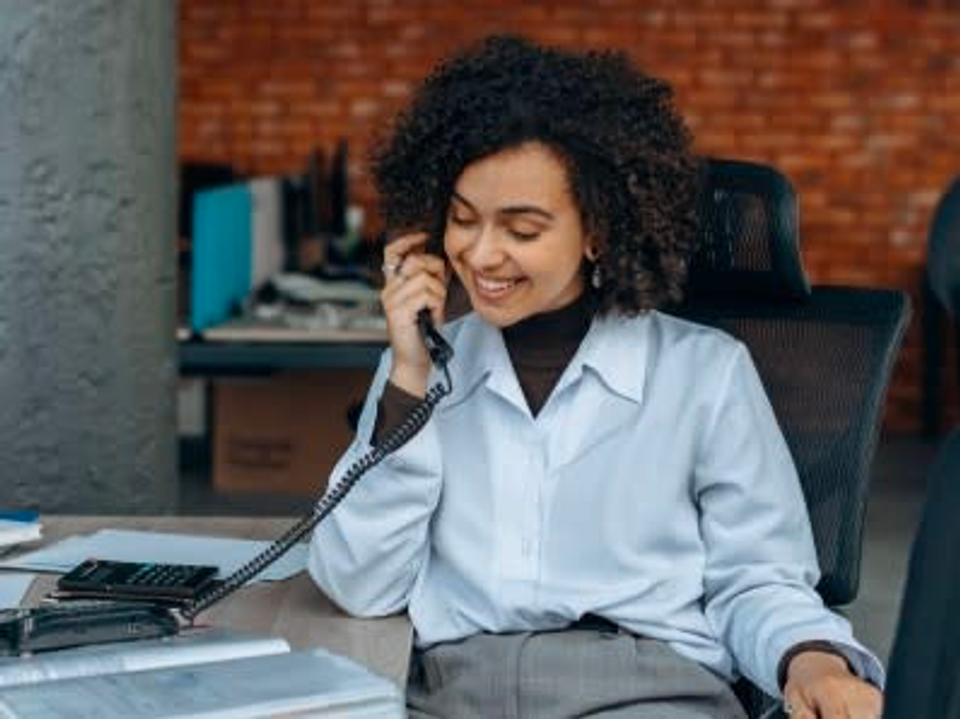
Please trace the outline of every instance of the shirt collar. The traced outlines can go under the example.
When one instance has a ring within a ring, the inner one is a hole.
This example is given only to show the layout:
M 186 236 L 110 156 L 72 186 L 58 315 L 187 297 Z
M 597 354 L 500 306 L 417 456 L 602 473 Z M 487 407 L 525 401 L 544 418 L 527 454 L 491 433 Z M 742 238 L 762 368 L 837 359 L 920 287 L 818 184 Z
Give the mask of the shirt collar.
M 633 318 L 616 315 L 596 317 L 558 386 L 557 391 L 575 380 L 588 368 L 594 372 L 609 390 L 638 404 L 642 402 L 646 375 L 649 351 L 651 322 L 650 314 L 646 313 Z
M 480 384 L 492 376 L 491 385 L 503 385 L 512 373 L 509 357 L 499 329 L 485 322 L 475 313 L 471 312 L 457 321 L 456 335 L 453 340 L 454 355 L 449 367 L 453 389 L 446 403 L 448 406 L 458 404 L 466 399 Z
M 581 377 L 587 368 L 594 372 L 609 390 L 638 404 L 642 401 L 647 368 L 651 329 L 651 312 L 633 318 L 616 315 L 595 318 L 585 337 L 554 391 L 558 392 Z M 454 387 L 447 405 L 458 404 L 467 398 L 481 382 L 486 381 L 491 389 L 516 402 L 525 404 L 500 331 L 471 312 L 460 319 L 453 345 L 455 353 L 450 365 L 450 372 Z

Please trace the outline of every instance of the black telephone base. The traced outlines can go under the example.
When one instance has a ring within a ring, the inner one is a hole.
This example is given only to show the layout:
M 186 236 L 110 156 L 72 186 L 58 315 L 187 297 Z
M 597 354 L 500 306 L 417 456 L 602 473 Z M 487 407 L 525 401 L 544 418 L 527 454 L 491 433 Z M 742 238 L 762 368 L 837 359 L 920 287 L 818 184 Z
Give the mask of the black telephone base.
M 170 608 L 140 603 L 103 601 L 79 602 L 0 611 L 0 655 L 19 655 L 96 644 L 172 636 L 180 632 L 181 622 Z

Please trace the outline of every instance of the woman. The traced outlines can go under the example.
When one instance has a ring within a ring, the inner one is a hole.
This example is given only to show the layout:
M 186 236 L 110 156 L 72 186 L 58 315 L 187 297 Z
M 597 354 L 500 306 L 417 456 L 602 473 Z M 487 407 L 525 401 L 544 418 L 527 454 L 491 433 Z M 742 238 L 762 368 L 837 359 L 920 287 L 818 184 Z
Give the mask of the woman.
M 814 588 L 818 569 L 805 505 L 791 460 L 746 349 L 727 335 L 656 311 L 680 297 L 696 226 L 697 166 L 690 153 L 690 135 L 673 107 L 669 86 L 631 67 L 621 54 L 578 55 L 539 47 L 521 39 L 498 36 L 445 62 L 422 85 L 373 165 L 386 221 L 400 235 L 385 248 L 383 301 L 391 344 L 374 379 L 356 437 L 333 477 L 383 437 L 425 394 L 432 370 L 415 322 L 423 307 L 442 325 L 451 271 L 466 292 L 472 311 L 443 327 L 455 353 L 449 368 L 454 387 L 422 431 L 373 470 L 315 534 L 308 568 L 324 591 L 351 613 L 370 617 L 408 610 L 416 633 L 407 694 L 413 716 L 530 716 L 743 717 L 729 683 L 742 673 L 774 696 L 782 691 L 794 717 L 879 717 L 882 669 L 851 635 L 848 623 L 825 609 Z

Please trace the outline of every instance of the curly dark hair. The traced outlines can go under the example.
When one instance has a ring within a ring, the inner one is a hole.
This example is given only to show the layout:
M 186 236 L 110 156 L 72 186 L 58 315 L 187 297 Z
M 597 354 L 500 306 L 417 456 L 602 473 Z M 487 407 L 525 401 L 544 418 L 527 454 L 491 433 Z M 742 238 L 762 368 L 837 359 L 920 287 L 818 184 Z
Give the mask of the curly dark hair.
M 465 167 L 474 161 L 526 142 L 537 141 L 554 150 L 567 168 L 573 197 L 579 208 L 584 226 L 600 253 L 601 288 L 586 283 L 595 313 L 616 310 L 631 315 L 680 300 L 696 232 L 698 164 L 691 151 L 692 136 L 674 107 L 672 87 L 632 66 L 623 52 L 591 51 L 581 54 L 540 46 L 517 36 L 494 36 L 440 64 L 418 89 L 408 109 L 397 115 L 388 138 L 373 150 L 372 171 L 387 229 L 425 229 L 441 235 L 454 185 Z

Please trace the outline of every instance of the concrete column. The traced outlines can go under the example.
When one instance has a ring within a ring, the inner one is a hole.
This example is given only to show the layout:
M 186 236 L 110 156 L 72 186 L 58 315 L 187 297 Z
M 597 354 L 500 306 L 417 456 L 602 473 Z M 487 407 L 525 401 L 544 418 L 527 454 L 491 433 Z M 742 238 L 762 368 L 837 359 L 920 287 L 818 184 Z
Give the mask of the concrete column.
M 0 341 L 0 506 L 34 506 L 45 512 L 106 513 L 172 512 L 176 504 L 175 183 L 176 3 L 169 0 L 0 0 Z

